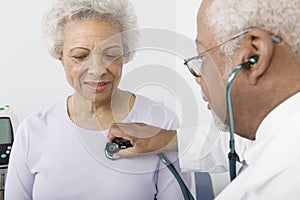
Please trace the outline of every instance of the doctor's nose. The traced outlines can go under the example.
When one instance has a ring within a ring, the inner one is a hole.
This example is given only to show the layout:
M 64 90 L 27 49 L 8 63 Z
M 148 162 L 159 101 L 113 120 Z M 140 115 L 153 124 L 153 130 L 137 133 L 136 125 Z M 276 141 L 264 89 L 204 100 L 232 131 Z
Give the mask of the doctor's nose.
M 199 77 L 195 77 L 196 84 L 197 82 L 200 86 L 201 78 Z
M 207 85 L 202 76 L 198 77 L 196 77 L 195 80 L 197 83 L 198 84 L 200 85 L 203 99 L 206 101 L 208 101 L 209 94 L 208 90 L 209 92 Z

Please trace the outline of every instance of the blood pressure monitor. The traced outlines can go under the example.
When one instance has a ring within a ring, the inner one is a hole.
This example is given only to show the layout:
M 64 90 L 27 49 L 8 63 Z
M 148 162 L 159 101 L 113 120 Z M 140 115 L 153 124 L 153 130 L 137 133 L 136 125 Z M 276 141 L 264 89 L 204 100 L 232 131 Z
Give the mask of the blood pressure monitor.
M 16 127 L 17 124 L 15 115 L 12 112 L 9 106 L 5 105 L 7 106 L 0 106 L 0 168 L 6 168 L 8 165 L 9 158 L 14 138 L 14 134 Z

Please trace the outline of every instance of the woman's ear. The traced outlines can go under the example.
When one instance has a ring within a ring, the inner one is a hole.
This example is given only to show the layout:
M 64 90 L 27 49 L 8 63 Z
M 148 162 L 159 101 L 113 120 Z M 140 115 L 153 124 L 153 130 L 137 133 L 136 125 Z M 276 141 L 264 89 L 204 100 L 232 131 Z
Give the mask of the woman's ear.
M 243 42 L 241 42 L 240 49 L 247 49 L 247 51 L 242 51 L 246 54 L 243 55 L 244 62 L 252 61 L 251 60 L 252 57 L 252 60 L 255 55 L 259 58 L 255 61 L 257 62 L 252 63 L 249 69 L 249 71 L 248 76 L 250 84 L 255 85 L 258 81 L 261 76 L 263 76 L 270 66 L 270 62 L 274 51 L 274 43 L 269 32 L 259 28 L 254 28 L 248 33 Z
M 64 70 L 64 62 L 63 57 L 60 57 L 59 60 Z

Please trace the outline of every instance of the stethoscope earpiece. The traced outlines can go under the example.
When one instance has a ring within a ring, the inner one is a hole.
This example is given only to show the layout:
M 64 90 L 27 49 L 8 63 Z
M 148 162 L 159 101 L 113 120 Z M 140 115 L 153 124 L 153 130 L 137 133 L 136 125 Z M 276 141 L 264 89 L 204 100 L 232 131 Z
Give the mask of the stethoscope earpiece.
M 249 59 L 250 65 L 252 65 L 258 62 L 259 57 L 256 55 L 253 56 L 249 58 L 251 59 Z
M 253 56 L 252 56 L 248 59 L 250 60 L 240 65 L 242 68 L 247 68 L 248 69 L 254 64 L 258 62 L 259 56 L 255 55 Z

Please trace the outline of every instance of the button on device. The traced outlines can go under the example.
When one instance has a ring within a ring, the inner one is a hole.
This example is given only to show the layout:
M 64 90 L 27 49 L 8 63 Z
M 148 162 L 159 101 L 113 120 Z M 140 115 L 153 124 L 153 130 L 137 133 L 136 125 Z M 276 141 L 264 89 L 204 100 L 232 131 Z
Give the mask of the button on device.
M 10 151 L 8 150 L 7 149 L 6 154 L 10 154 Z
M 7 158 L 7 155 L 5 154 L 1 154 L 0 158 L 1 157 L 3 159 Z
M 7 149 L 10 150 L 11 150 L 11 146 L 8 146 Z

